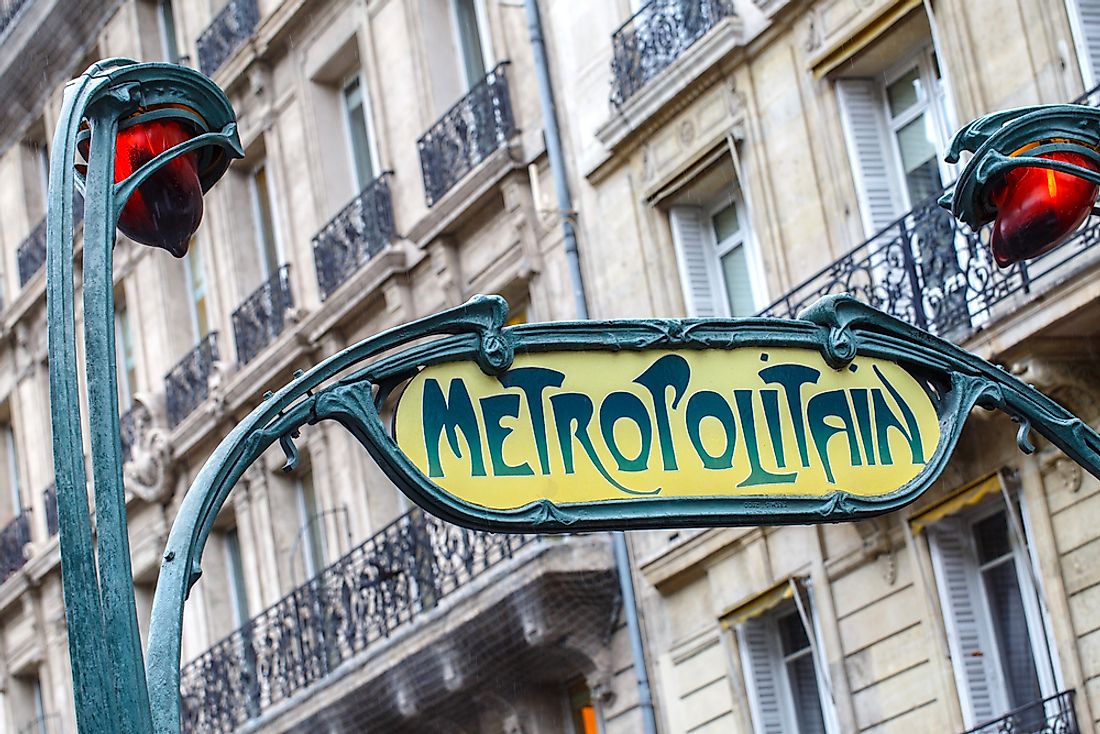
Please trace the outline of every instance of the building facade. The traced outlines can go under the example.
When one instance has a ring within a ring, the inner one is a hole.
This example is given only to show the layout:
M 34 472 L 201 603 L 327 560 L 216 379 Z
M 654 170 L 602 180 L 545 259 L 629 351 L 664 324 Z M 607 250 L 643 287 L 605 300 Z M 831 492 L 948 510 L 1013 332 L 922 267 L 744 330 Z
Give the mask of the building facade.
M 367 336 L 488 292 L 506 296 L 514 323 L 576 317 L 561 220 L 575 223 L 587 304 L 592 318 L 794 315 L 822 294 L 845 291 L 960 344 L 1031 381 L 1089 421 L 1097 421 L 1097 226 L 1090 222 L 1068 245 L 1026 265 L 998 271 L 985 248 L 989 234 L 964 231 L 934 201 L 958 171 L 942 160 L 952 131 L 968 119 L 1004 107 L 1083 100 L 1100 80 L 1100 4 L 1093 0 L 678 0 L 538 3 L 573 201 L 567 212 L 555 203 L 525 3 L 508 0 L 123 0 L 116 2 L 9 0 L 0 4 L 0 85 L 14 101 L 0 126 L 0 444 L 0 577 L 0 732 L 75 732 L 61 587 L 50 440 L 43 272 L 45 167 L 64 82 L 102 56 L 179 61 L 211 74 L 236 107 L 246 155 L 207 196 L 204 222 L 183 260 L 119 239 L 115 256 L 116 337 L 132 558 L 143 637 L 167 531 L 189 483 L 228 429 L 295 372 Z M 939 484 L 912 506 L 879 519 L 841 525 L 631 533 L 632 572 L 660 732 L 935 732 L 997 729 L 1091 731 L 1100 715 L 1100 485 L 1049 445 L 1022 455 L 1009 420 L 976 412 Z M 501 536 L 458 530 L 412 508 L 341 428 L 319 424 L 301 434 L 302 464 L 289 474 L 277 449 L 247 471 L 217 521 L 184 616 L 183 714 L 187 732 L 642 732 L 642 711 L 610 541 L 604 534 L 559 537 Z

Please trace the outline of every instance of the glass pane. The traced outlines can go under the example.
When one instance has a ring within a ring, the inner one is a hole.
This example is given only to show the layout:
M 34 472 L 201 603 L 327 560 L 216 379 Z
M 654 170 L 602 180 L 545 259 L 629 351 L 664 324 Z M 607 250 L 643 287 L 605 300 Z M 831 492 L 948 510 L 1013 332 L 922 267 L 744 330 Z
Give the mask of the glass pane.
M 979 563 L 984 564 L 1009 554 L 1011 549 L 1007 513 L 1002 511 L 974 524 L 974 533 Z
M 175 64 L 180 59 L 176 39 L 176 27 L 172 0 L 160 0 L 158 10 L 160 31 L 164 56 L 164 60 Z
M 787 662 L 787 674 L 797 718 L 799 734 L 826 734 L 816 676 L 811 653 L 808 652 Z
M 895 117 L 919 103 L 925 97 L 920 78 L 919 68 L 914 66 L 901 77 L 886 87 L 889 108 L 891 116 Z
M 364 100 L 358 77 L 345 87 L 344 92 L 346 113 L 352 151 L 356 188 L 361 192 L 374 177 L 374 169 L 369 138 Z
M 128 410 L 132 405 L 133 395 L 137 388 L 136 383 L 136 363 L 128 314 L 125 303 L 120 303 L 116 308 L 116 350 L 120 357 L 118 365 L 119 375 L 119 394 L 120 406 L 122 410 Z
M 20 492 L 20 479 L 18 467 L 18 457 L 13 428 L 9 425 L 2 425 L 0 429 L 4 446 L 4 455 L 6 466 L 5 477 L 9 484 L 9 494 L 11 505 L 11 517 L 16 516 L 20 514 L 22 507 Z
M 984 571 L 983 576 L 1003 671 L 1008 690 L 1009 707 L 1013 709 L 1038 701 L 1042 698 L 1020 587 L 1014 562 L 1011 558 Z M 1042 707 L 1032 712 L 1037 715 L 1042 713 Z
M 200 340 L 210 332 L 206 301 L 206 286 L 201 254 L 197 242 L 193 239 L 188 249 L 188 253 L 184 259 L 189 291 L 191 296 L 193 326 L 196 332 L 196 340 Z
M 756 311 L 745 250 L 744 246 L 738 246 L 728 252 L 720 258 L 724 282 L 731 313 L 734 317 L 755 315 Z
M 738 212 L 736 203 L 729 205 L 712 216 L 712 223 L 715 234 L 716 240 L 720 245 L 724 240 L 740 233 L 740 226 Z
M 782 653 L 786 657 L 810 648 L 810 644 L 800 617 L 798 613 L 794 612 L 781 617 L 777 621 L 780 636 Z
M 272 211 L 269 193 L 269 182 L 266 173 L 266 165 L 261 165 L 255 169 L 251 184 L 254 209 L 256 235 L 258 242 L 263 274 L 265 278 L 269 276 L 277 270 L 280 264 L 276 244 Z
M 316 496 L 311 474 L 306 473 L 300 481 L 300 526 L 302 535 L 298 538 L 303 550 L 304 569 L 307 577 L 311 578 L 319 572 L 324 566 L 324 544 L 322 530 L 322 519 L 318 513 Z
M 468 87 L 472 87 L 483 79 L 487 72 L 485 65 L 480 33 L 475 4 L 476 0 L 454 0 L 455 13 L 461 47 L 460 51 L 465 70 Z
M 940 192 L 943 188 L 937 160 L 938 156 L 935 142 L 936 138 L 931 115 L 923 114 L 897 131 L 897 138 L 907 187 L 912 205 L 916 204 Z

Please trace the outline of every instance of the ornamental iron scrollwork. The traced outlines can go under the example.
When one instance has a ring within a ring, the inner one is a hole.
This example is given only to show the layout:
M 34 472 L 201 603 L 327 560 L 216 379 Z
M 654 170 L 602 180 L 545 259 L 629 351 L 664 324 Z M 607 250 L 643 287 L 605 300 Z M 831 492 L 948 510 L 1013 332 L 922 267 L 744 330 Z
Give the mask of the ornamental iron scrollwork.
M 981 724 L 968 730 L 964 734 L 1080 734 L 1074 706 L 1075 691 L 1071 689 L 1017 708 L 995 720 Z
M 334 291 L 395 238 L 394 216 L 387 172 L 376 178 L 314 236 L 312 244 L 318 284 L 322 301 L 327 299 Z
M 382 640 L 473 580 L 537 539 L 531 535 L 492 534 L 467 530 L 445 523 L 416 509 L 402 516 L 185 666 L 181 672 L 182 730 L 186 732 L 227 733 L 321 679 L 346 660 Z
M 219 357 L 217 343 L 218 332 L 210 332 L 179 362 L 164 377 L 166 412 L 169 427 L 174 428 L 196 409 L 210 394 L 209 383 Z
M 735 17 L 734 3 L 730 0 L 651 0 L 611 35 L 612 57 L 611 63 L 612 83 L 610 102 L 615 107 L 621 106 L 657 75 L 671 64 L 723 19 Z
M 494 68 L 432 126 L 418 141 L 423 181 L 427 206 L 431 207 L 479 164 L 504 145 L 516 132 L 505 69 L 509 62 L 504 60 Z
M 290 264 L 284 264 L 277 269 L 263 284 L 245 299 L 231 315 L 238 362 L 243 365 L 248 363 L 265 348 L 279 337 L 287 324 L 289 312 L 294 306 L 289 277 Z
M 24 286 L 42 269 L 46 259 L 46 219 L 44 218 L 32 230 L 17 248 L 17 263 L 20 286 Z
M 229 0 L 210 24 L 197 39 L 196 44 L 200 70 L 207 75 L 212 75 L 238 47 L 244 43 L 252 34 L 259 20 L 257 0 Z
M 23 510 L 0 531 L 0 581 L 6 580 L 26 563 L 24 548 L 31 540 L 30 533 L 30 515 L 28 510 Z

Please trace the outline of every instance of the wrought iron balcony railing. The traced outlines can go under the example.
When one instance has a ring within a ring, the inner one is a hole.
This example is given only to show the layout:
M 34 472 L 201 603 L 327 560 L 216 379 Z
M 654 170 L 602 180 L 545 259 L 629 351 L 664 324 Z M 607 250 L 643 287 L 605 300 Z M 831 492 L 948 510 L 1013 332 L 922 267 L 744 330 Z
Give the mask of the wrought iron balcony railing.
M 182 729 L 188 732 L 229 732 L 272 706 L 324 678 L 341 663 L 406 624 L 534 540 L 538 536 L 481 533 L 451 525 L 415 509 L 395 521 L 184 667 L 181 673 Z
M 23 726 L 18 729 L 17 734 L 63 734 L 64 730 L 60 716 L 55 714 L 45 714 L 34 718 L 26 722 Z
M 31 541 L 30 532 L 29 511 L 24 510 L 0 531 L 0 582 L 6 580 L 23 566 L 26 561 L 23 550 L 24 546 Z
M 199 37 L 196 43 L 200 70 L 207 75 L 212 75 L 239 46 L 251 36 L 258 23 L 259 17 L 257 0 L 229 0 L 223 8 Z
M 659 73 L 670 65 L 723 18 L 735 16 L 733 0 L 651 0 L 617 30 L 612 35 L 612 83 L 610 102 L 617 107 L 622 105 Z
M 51 482 L 49 486 L 43 491 L 43 503 L 48 533 L 51 536 L 56 535 L 59 529 L 58 510 L 56 483 Z
M 255 291 L 244 300 L 231 316 L 238 362 L 243 365 L 250 361 L 283 332 L 288 311 L 294 306 L 289 281 L 289 264 L 284 264 Z
M 312 243 L 320 297 L 324 300 L 367 262 L 381 251 L 395 237 L 395 226 L 387 172 L 376 178 L 314 236 Z
M 1068 690 L 1056 694 L 1048 698 L 1017 708 L 999 719 L 985 723 L 968 730 L 963 734 L 1079 734 L 1080 730 L 1077 722 L 1074 704 L 1075 690 Z
M 170 428 L 174 428 L 209 396 L 209 381 L 215 362 L 219 359 L 217 344 L 218 332 L 211 332 L 178 363 L 164 378 L 167 420 Z
M 46 221 L 44 218 L 30 233 L 17 248 L 17 262 L 20 287 L 24 286 L 44 265 L 46 257 Z
M 516 132 L 505 71 L 508 61 L 503 61 L 494 68 L 455 105 L 438 120 L 418 141 L 426 203 L 430 207 L 488 156 L 507 142 Z
M 993 262 L 989 248 L 992 225 L 987 225 L 975 233 L 937 205 L 938 193 L 794 288 L 764 310 L 760 315 L 791 318 L 820 297 L 828 294 L 846 292 L 894 316 L 943 337 L 960 341 L 1008 310 L 1007 300 L 1019 294 L 1032 294 L 1071 275 L 1098 258 L 1083 256 L 1100 244 L 1100 218 L 1095 217 L 1060 247 L 1034 260 L 1002 270 Z M 1079 104 L 1095 104 L 1100 86 L 1074 100 Z

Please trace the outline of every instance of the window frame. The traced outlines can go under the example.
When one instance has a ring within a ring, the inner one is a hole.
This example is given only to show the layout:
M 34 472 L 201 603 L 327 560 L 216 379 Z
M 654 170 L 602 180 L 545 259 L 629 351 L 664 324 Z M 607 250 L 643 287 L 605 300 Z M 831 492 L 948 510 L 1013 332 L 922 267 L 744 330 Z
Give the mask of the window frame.
M 794 600 L 788 600 L 756 617 L 745 620 L 735 628 L 742 674 L 753 732 L 761 732 L 759 683 L 753 675 L 752 653 L 746 638 L 746 624 L 762 624 L 766 626 L 768 663 L 776 684 L 775 690 L 784 732 L 799 732 L 798 717 L 787 665 L 787 657 L 783 652 L 779 624 L 781 618 L 793 616 L 807 634 L 809 655 L 812 663 L 819 707 L 826 734 L 839 734 L 840 730 L 829 682 L 824 676 L 825 662 L 819 658 L 823 654 L 822 637 L 818 615 L 814 613 L 813 594 L 808 579 L 804 579 L 806 585 L 800 588 L 796 585 L 795 593 L 805 592 L 805 611 L 810 620 L 804 618 L 802 611 Z
M 1017 492 L 1009 496 L 1018 514 L 1015 518 L 1003 495 L 972 510 L 945 518 L 929 527 L 929 548 L 942 618 L 948 639 L 953 676 L 965 723 L 970 727 L 982 724 L 974 712 L 966 674 L 959 666 L 960 657 L 958 623 L 950 606 L 944 603 L 945 583 L 941 552 L 936 546 L 941 535 L 960 532 L 952 526 L 961 526 L 966 566 L 964 571 L 967 584 L 977 589 L 977 610 L 980 637 L 993 666 L 993 676 L 989 683 L 996 710 L 993 720 L 1008 713 L 1012 708 L 1008 695 L 1008 686 L 1001 657 L 1001 648 L 989 603 L 989 592 L 982 573 L 984 564 L 978 558 L 974 525 L 1001 512 L 1005 514 L 1011 555 L 1015 568 L 1015 578 L 1023 605 L 1033 663 L 1039 683 L 1040 701 L 1062 690 L 1064 683 L 1049 616 L 1045 609 L 1042 581 L 1029 539 L 1032 535 L 1023 499 Z M 1024 537 L 1020 540 L 1014 527 L 1017 519 Z
M 133 407 L 134 397 L 138 389 L 137 363 L 131 325 L 126 300 L 116 299 L 115 317 L 114 321 L 116 349 L 118 357 L 117 367 L 119 372 L 119 395 L 120 407 L 124 412 Z
M 278 224 L 279 220 L 275 194 L 275 188 L 270 163 L 266 157 L 254 164 L 248 171 L 246 184 L 252 216 L 252 228 L 263 283 L 275 274 L 285 261 L 285 254 Z M 264 217 L 260 199 L 261 195 L 261 184 L 256 180 L 262 171 L 263 176 L 262 193 L 267 205 L 267 217 Z M 265 232 L 265 223 L 270 232 L 271 243 L 267 242 L 268 236 Z M 274 262 L 269 262 L 269 254 L 274 255 Z
M 229 599 L 234 621 L 233 629 L 238 629 L 246 625 L 251 620 L 251 610 L 249 597 L 247 591 L 244 570 L 245 566 L 237 526 L 226 530 L 223 536 L 223 543 L 229 594 Z
M 180 52 L 178 40 L 176 15 L 173 0 L 154 0 L 156 6 L 155 10 L 158 32 L 160 40 L 161 50 L 164 60 L 170 63 L 179 63 L 183 57 Z
M 381 174 L 377 137 L 373 117 L 373 112 L 369 92 L 361 69 L 358 69 L 341 80 L 338 90 L 340 110 L 343 123 L 346 146 L 349 153 L 349 171 L 352 187 L 356 196 L 364 190 Z M 367 179 L 360 182 L 360 173 L 357 161 L 355 137 L 353 129 L 352 108 L 349 103 L 348 90 L 354 83 L 357 87 L 359 102 L 365 123 L 365 132 L 370 169 L 367 173 Z
M 465 94 L 483 79 L 494 66 L 494 57 L 489 30 L 487 13 L 484 0 L 467 0 L 473 4 L 474 16 L 476 22 L 484 72 L 475 79 L 471 77 L 471 71 L 466 62 L 465 44 L 459 22 L 458 3 L 464 0 L 448 0 L 449 12 L 455 47 Z
M 191 323 L 195 345 L 199 343 L 212 332 L 209 311 L 209 290 L 205 272 L 203 259 L 197 240 L 192 240 L 187 252 L 182 260 L 188 299 L 188 312 Z M 200 302 L 202 307 L 200 312 Z
M 739 317 L 753 317 L 766 306 L 767 294 L 762 291 L 765 284 L 758 249 L 755 245 L 751 226 L 747 226 L 747 209 L 744 196 L 739 185 L 735 185 L 731 193 L 712 201 L 710 205 L 704 209 L 709 226 L 708 231 L 712 246 L 713 264 L 723 300 L 726 317 L 733 317 L 733 306 L 730 302 L 729 285 L 726 281 L 722 258 L 741 247 L 744 253 L 750 294 L 753 305 L 753 312 Z M 715 217 L 722 211 L 731 206 L 735 208 L 739 228 L 736 233 L 720 241 L 714 226 Z
M 903 211 L 909 211 L 922 202 L 912 202 L 906 178 L 906 173 L 898 134 L 900 130 L 926 113 L 930 114 L 937 139 L 933 142 L 936 148 L 936 161 L 942 185 L 949 185 L 957 176 L 957 166 L 946 163 L 942 158 L 950 144 L 952 127 L 948 105 L 949 93 L 941 70 L 937 79 L 938 62 L 933 43 L 929 42 L 889 67 L 882 76 L 877 89 L 886 135 L 889 140 L 892 175 Z M 915 66 L 923 91 L 923 98 L 896 117 L 890 110 L 888 88 L 900 79 Z

